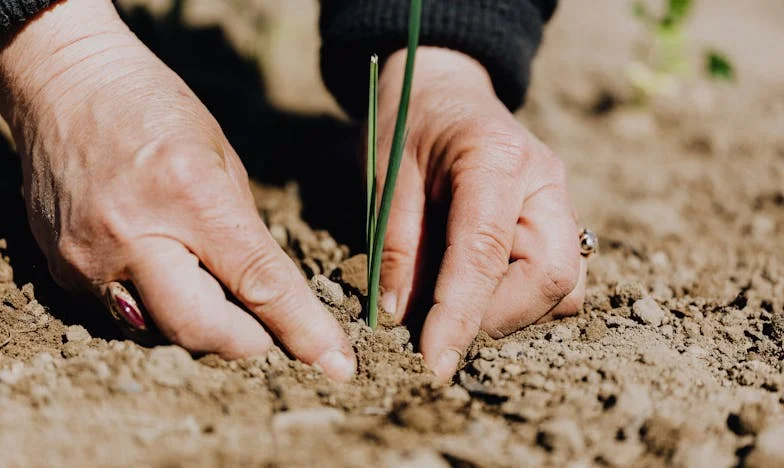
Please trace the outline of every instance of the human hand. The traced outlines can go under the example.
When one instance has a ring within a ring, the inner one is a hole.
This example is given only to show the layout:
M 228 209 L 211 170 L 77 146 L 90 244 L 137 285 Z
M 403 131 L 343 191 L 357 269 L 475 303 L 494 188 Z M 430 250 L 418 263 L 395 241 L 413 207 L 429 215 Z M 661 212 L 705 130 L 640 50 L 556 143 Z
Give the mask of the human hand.
M 410 132 L 397 183 L 382 260 L 382 306 L 400 322 L 405 319 L 423 288 L 422 279 L 437 268 L 431 308 L 425 319 L 421 337 L 421 349 L 427 363 L 443 381 L 453 376 L 461 356 L 481 328 L 494 337 L 504 336 L 532 323 L 574 314 L 582 307 L 585 291 L 586 264 L 579 251 L 579 233 L 567 191 L 565 166 L 551 151 L 524 128 L 496 97 L 488 74 L 478 62 L 460 53 L 439 48 L 419 47 L 408 124 Z M 379 91 L 379 185 L 384 181 L 403 74 L 405 50 L 391 55 L 382 72 Z M 444 236 L 443 251 L 431 252 L 428 247 L 434 235 Z M 427 230 L 439 225 L 442 231 L 436 234 Z
M 340 326 L 312 294 L 300 272 L 273 239 L 257 214 L 245 170 L 216 122 L 185 84 L 127 31 L 108 0 L 62 1 L 23 28 L 0 53 L 0 76 L 5 95 L 0 109 L 10 122 L 23 162 L 26 201 L 33 233 L 49 261 L 52 276 L 64 287 L 102 294 L 110 281 L 132 281 L 150 315 L 165 336 L 192 351 L 215 352 L 229 358 L 264 354 L 272 344 L 269 330 L 298 358 L 321 366 L 329 376 L 342 380 L 352 377 L 356 368 L 355 356 Z M 220 284 L 224 285 L 263 323 L 227 299 Z

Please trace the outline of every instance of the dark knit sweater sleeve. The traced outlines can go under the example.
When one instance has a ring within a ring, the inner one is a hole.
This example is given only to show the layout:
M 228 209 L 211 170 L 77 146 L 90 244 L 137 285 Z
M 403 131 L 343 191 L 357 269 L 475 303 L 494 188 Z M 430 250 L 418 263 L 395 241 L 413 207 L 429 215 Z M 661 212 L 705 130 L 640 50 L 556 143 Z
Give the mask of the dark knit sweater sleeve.
M 23 22 L 32 17 L 57 0 L 0 0 L 0 33 L 12 26 Z
M 530 65 L 541 40 L 543 25 L 552 15 L 558 0 L 423 0 L 422 45 L 445 47 L 465 53 L 482 63 L 491 76 L 496 93 L 509 109 L 514 110 L 522 105 L 530 74 Z M 368 63 L 372 54 L 378 54 L 382 63 L 392 53 L 406 46 L 410 0 L 321 0 L 320 30 L 322 35 L 321 64 L 322 75 L 326 85 L 346 111 L 353 116 L 360 117 L 366 113 Z

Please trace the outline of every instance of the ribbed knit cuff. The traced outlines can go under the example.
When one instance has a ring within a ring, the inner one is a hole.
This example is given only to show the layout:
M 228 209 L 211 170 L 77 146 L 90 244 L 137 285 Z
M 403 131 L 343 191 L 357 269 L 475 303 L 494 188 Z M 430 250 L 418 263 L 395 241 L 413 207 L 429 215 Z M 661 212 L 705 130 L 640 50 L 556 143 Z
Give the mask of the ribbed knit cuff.
M 543 23 L 552 13 L 556 1 L 514 0 L 424 0 L 420 45 L 444 47 L 462 52 L 479 61 L 489 72 L 497 95 L 511 111 L 522 105 L 530 74 L 530 65 L 541 40 Z M 409 0 L 322 0 L 322 13 L 320 25 L 322 37 L 321 66 L 324 82 L 344 109 L 353 117 L 363 117 L 366 112 L 368 62 L 372 54 L 379 54 L 382 64 L 389 55 L 406 46 L 409 17 Z
M 21 23 L 37 14 L 39 12 L 46 8 L 57 0 L 0 0 L 0 34 L 13 25 Z

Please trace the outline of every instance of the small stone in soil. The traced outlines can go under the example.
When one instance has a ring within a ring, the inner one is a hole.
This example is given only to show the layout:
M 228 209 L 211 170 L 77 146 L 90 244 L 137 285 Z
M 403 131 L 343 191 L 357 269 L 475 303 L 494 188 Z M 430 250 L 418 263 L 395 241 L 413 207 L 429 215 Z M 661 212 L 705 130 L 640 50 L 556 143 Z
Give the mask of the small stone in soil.
M 599 318 L 593 318 L 589 323 L 584 332 L 585 336 L 588 341 L 598 341 L 602 339 L 606 334 L 608 330 L 607 323 L 606 325 L 605 321 Z
M 320 298 L 329 305 L 337 306 L 343 303 L 345 296 L 341 286 L 322 275 L 315 275 L 311 280 L 311 287 Z
M 407 345 L 410 341 L 411 336 L 409 330 L 404 327 L 400 326 L 392 329 L 388 332 L 394 343 L 397 347 L 403 347 Z
M 69 341 L 63 345 L 61 352 L 62 356 L 67 359 L 75 357 L 81 355 L 87 347 L 83 342 L 77 342 Z
M 622 283 L 616 286 L 615 293 L 613 297 L 613 304 L 615 307 L 632 305 L 633 303 L 642 299 L 645 297 L 645 290 L 641 283 L 634 282 L 632 283 Z
M 636 301 L 633 306 L 633 317 L 641 322 L 641 323 L 655 327 L 660 326 L 665 316 L 664 310 L 650 297 L 646 297 L 646 298 Z
M 344 303 L 345 309 L 349 316 L 354 320 L 358 320 L 361 315 L 363 308 L 359 298 L 354 295 L 350 295 Z
M 524 367 L 517 363 L 510 363 L 505 365 L 504 365 L 502 369 L 504 373 L 510 375 L 508 376 L 515 377 L 521 375 L 525 371 Z
M 20 289 L 22 293 L 29 301 L 33 301 L 35 298 L 34 287 L 32 283 L 25 283 Z
M 482 359 L 489 360 L 493 360 L 497 358 L 499 354 L 498 350 L 494 348 L 485 347 L 481 349 L 480 348 L 479 355 Z
M 327 234 L 326 236 L 319 241 L 319 247 L 322 251 L 330 253 L 337 251 L 339 252 L 339 247 L 337 242 L 332 237 Z
M 445 399 L 453 401 L 463 403 L 468 403 L 471 399 L 470 395 L 467 390 L 459 386 L 451 386 L 446 388 L 442 391 L 442 395 Z
M 572 340 L 573 336 L 571 328 L 567 326 L 562 324 L 558 324 L 547 334 L 547 339 L 554 342 L 568 342 Z
M 23 311 L 30 316 L 35 317 L 39 317 L 45 313 L 45 309 L 37 300 L 33 299 L 24 307 Z
M 79 325 L 73 325 L 66 328 L 65 337 L 67 342 L 81 343 L 85 343 L 89 342 L 92 338 L 88 331 L 83 327 Z
M 513 341 L 504 344 L 498 354 L 503 358 L 508 359 L 518 359 L 524 357 L 525 353 L 525 348 L 522 343 Z

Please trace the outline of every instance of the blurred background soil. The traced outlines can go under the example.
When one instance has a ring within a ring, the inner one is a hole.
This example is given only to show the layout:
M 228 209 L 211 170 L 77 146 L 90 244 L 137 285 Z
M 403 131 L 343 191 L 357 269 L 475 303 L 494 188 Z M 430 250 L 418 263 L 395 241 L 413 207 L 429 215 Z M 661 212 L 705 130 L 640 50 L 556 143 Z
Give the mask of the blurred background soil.
M 737 84 L 709 83 L 697 70 L 673 97 L 661 97 L 642 107 L 631 104 L 626 69 L 648 37 L 624 0 L 563 0 L 546 34 L 522 121 L 567 161 L 573 198 L 581 220 L 601 235 L 601 254 L 591 261 L 587 304 L 578 317 L 526 329 L 499 342 L 480 335 L 451 387 L 434 384 L 404 329 L 387 327 L 373 335 L 356 320 L 361 308 L 363 258 L 356 258 L 362 233 L 362 187 L 355 165 L 360 129 L 346 122 L 319 80 L 316 0 L 189 0 L 173 11 L 171 0 L 120 0 L 119 4 L 134 30 L 195 89 L 221 123 L 255 179 L 259 209 L 273 234 L 310 279 L 314 290 L 342 321 L 360 356 L 360 374 L 348 385 L 332 384 L 317 371 L 275 351 L 266 357 L 227 363 L 210 355 L 196 359 L 177 347 L 144 348 L 121 339 L 103 311 L 68 297 L 53 286 L 27 227 L 20 195 L 18 166 L 9 145 L 0 143 L 0 278 L 0 466 L 274 466 L 279 465 L 360 466 L 784 466 L 784 64 L 777 49 L 784 41 L 784 4 L 777 0 L 702 0 L 689 24 L 690 50 L 698 64 L 701 49 L 716 47 L 730 55 L 738 72 Z

